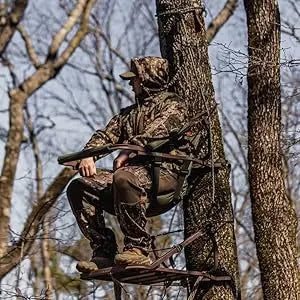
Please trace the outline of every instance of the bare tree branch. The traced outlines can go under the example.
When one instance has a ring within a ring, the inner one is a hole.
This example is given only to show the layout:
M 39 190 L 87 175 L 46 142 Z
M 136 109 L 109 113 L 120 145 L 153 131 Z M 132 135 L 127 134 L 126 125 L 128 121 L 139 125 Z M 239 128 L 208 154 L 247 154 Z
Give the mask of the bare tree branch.
M 0 56 L 2 55 L 12 38 L 17 26 L 22 19 L 27 6 L 29 1 L 27 0 L 21 0 L 17 1 L 14 1 L 14 7 L 10 14 L 6 17 L 5 15 L 3 24 L 0 24 Z
M 236 9 L 238 0 L 227 0 L 226 4 L 216 17 L 212 20 L 207 29 L 207 37 L 208 43 L 210 43 L 222 27 L 232 15 Z
M 99 22 L 96 18 L 96 16 L 93 17 L 93 18 L 97 26 L 97 27 L 92 29 L 94 32 L 98 40 L 101 36 L 102 37 L 108 47 L 109 51 L 114 54 L 121 60 L 128 69 L 130 68 L 130 66 L 128 62 L 118 49 L 113 47 L 110 39 L 104 32 L 101 28 L 101 26 Z
M 288 21 L 286 20 L 282 20 L 281 32 L 288 35 L 292 37 L 299 43 L 300 43 L 300 37 L 298 33 L 297 35 L 297 30 L 299 31 L 300 28 L 297 28 L 292 24 Z
M 89 260 L 92 254 L 92 252 L 89 246 L 89 242 L 86 238 L 82 238 L 71 245 L 58 245 L 57 250 L 60 253 L 68 256 L 75 260 L 80 261 Z
M 77 23 L 80 16 L 84 10 L 86 6 L 87 0 L 79 0 L 64 25 L 60 30 L 55 36 L 50 47 L 49 54 L 53 57 L 55 56 L 62 43 L 65 39 L 68 34 L 74 26 Z
M 66 63 L 75 50 L 79 45 L 82 40 L 88 32 L 88 23 L 91 10 L 95 0 L 86 0 L 85 9 L 84 7 L 83 15 L 79 30 L 78 31 L 71 41 L 70 41 L 68 46 L 57 60 L 54 65 L 55 68 L 59 68 Z M 52 55 L 51 48 L 49 54 Z
M 25 28 L 20 25 L 18 25 L 17 28 L 20 33 L 21 36 L 25 43 L 26 48 L 28 56 L 33 65 L 37 68 L 41 65 L 41 63 L 37 54 L 32 44 L 32 42 L 25 29 Z

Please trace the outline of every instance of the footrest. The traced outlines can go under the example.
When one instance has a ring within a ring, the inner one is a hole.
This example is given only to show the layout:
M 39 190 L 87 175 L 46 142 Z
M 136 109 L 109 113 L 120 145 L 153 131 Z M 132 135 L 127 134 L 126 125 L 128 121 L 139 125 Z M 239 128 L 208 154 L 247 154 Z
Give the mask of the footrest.
M 118 281 L 122 283 L 136 284 L 141 285 L 150 285 L 165 282 L 182 281 L 192 277 L 201 278 L 201 281 L 229 281 L 231 280 L 229 276 L 214 276 L 207 274 L 209 273 L 194 271 L 190 271 L 162 268 L 151 269 L 151 267 L 147 266 L 142 266 L 114 266 L 109 268 L 101 269 L 94 271 L 90 273 L 81 273 L 81 279 L 88 280 Z

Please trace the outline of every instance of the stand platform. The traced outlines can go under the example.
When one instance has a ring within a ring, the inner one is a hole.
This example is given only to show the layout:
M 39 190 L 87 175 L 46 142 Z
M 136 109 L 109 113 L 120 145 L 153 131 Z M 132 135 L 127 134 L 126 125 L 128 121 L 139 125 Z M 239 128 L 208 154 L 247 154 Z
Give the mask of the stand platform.
M 154 269 L 149 266 L 129 266 L 115 266 L 108 268 L 102 269 L 89 273 L 81 273 L 81 279 L 88 280 L 99 280 L 108 281 L 132 284 L 145 285 L 151 285 L 159 283 L 163 283 L 177 281 L 181 281 L 182 285 L 188 278 L 193 278 L 202 281 L 229 281 L 231 280 L 229 276 L 212 276 L 205 272 L 191 271 L 180 270 L 164 268 L 158 268 Z

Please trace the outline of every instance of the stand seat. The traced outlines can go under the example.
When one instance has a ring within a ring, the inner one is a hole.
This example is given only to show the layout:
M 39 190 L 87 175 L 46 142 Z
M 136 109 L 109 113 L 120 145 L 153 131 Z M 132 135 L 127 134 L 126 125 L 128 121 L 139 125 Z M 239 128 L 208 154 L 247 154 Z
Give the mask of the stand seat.
M 140 265 L 134 266 L 115 266 L 108 268 L 100 269 L 96 271 L 89 273 L 81 273 L 81 279 L 88 280 L 99 280 L 116 282 L 132 284 L 145 285 L 150 285 L 160 283 L 171 283 L 174 281 L 180 281 L 184 285 L 188 278 L 192 279 L 192 278 L 207 282 L 210 281 L 230 281 L 230 276 L 213 276 L 205 272 L 191 271 L 180 270 L 164 268 L 158 268 L 154 269 L 149 266 L 142 266 Z

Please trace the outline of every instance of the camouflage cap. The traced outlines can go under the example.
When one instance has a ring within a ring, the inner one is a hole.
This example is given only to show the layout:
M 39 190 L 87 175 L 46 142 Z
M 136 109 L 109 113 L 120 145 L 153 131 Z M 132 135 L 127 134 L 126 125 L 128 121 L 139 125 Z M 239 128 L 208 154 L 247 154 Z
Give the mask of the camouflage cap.
M 122 79 L 126 80 L 130 80 L 132 78 L 137 76 L 134 72 L 130 71 L 128 71 L 119 75 Z
M 135 58 L 131 59 L 131 67 L 130 71 L 124 73 L 119 76 L 123 79 L 128 80 L 138 75 L 141 78 L 143 86 L 144 86 L 150 89 L 152 88 L 155 89 L 164 87 L 167 85 L 169 77 L 168 76 L 168 61 L 160 57 L 149 56 L 145 57 Z

